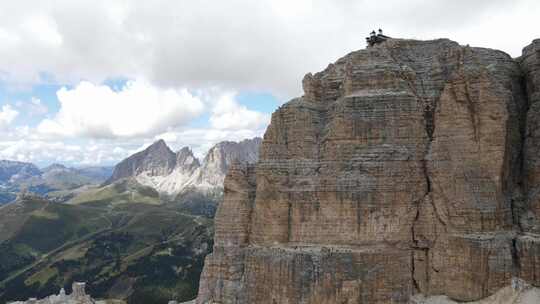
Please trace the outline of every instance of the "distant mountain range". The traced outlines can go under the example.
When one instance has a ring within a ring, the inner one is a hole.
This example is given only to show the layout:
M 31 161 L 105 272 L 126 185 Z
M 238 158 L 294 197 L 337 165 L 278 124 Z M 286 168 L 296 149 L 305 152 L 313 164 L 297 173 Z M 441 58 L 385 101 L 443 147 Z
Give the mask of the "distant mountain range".
M 93 184 L 98 185 L 102 183 L 111 176 L 113 167 L 98 167 L 72 168 L 59 164 L 54 164 L 42 169 L 31 163 L 6 160 L 0 160 L 0 205 L 14 200 L 19 192 L 24 191 L 33 192 L 42 195 L 57 191 L 73 190 L 80 187 Z
M 177 195 L 192 189 L 204 192 L 222 188 L 224 179 L 229 166 L 236 161 L 240 162 L 253 163 L 258 160 L 259 147 L 262 141 L 261 137 L 235 142 L 225 141 L 217 144 L 208 151 L 202 162 L 196 158 L 189 147 L 185 147 L 174 153 L 163 140 L 158 140 L 147 148 L 121 161 L 114 169 L 112 175 L 105 184 L 107 185 L 126 178 L 133 178 L 140 184 L 151 187 L 164 194 Z
M 199 192 L 206 193 L 222 189 L 225 176 L 229 167 L 234 161 L 252 163 L 257 161 L 259 148 L 262 138 L 253 138 L 239 142 L 223 141 L 210 148 L 202 161 L 197 158 L 189 147 L 184 147 L 175 153 L 167 145 L 164 140 L 158 140 L 144 150 L 136 153 L 123 160 L 114 167 L 96 167 L 73 168 L 56 163 L 41 169 L 32 163 L 6 160 L 0 160 L 0 205 L 13 201 L 22 190 L 42 195 L 48 195 L 64 202 L 84 190 L 90 185 L 108 186 L 124 179 L 130 179 L 144 186 L 153 188 L 161 194 L 174 196 L 195 190 Z
M 0 160 L 0 183 L 4 184 L 9 183 L 15 183 L 35 176 L 39 176 L 42 172 L 38 167 L 31 163 L 19 162 L 18 161 Z
M 233 162 L 257 162 L 261 138 L 256 138 L 239 142 L 221 142 L 212 147 L 201 161 L 194 156 L 190 148 L 184 147 L 175 153 L 161 140 L 122 161 L 115 168 L 95 168 L 75 169 L 56 164 L 42 169 L 28 163 L 3 162 L 0 184 L 23 188 L 28 185 L 41 185 L 42 189 L 69 187 L 91 181 L 93 186 L 87 185 L 70 190 L 47 192 L 46 196 L 33 194 L 35 187 L 19 194 L 14 202 L 0 206 L 0 303 L 50 295 L 74 281 L 88 281 L 88 292 L 97 297 L 126 300 L 131 304 L 145 304 L 164 303 L 171 299 L 182 301 L 193 299 L 196 295 L 204 258 L 213 248 L 213 218 L 216 208 L 222 197 L 224 175 Z

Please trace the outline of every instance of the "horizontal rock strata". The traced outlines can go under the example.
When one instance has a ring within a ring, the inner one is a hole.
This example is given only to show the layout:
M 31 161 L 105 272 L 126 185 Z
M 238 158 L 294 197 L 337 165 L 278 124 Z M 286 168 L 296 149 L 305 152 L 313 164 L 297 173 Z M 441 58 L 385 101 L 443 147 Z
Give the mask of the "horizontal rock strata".
M 455 301 L 472 301 L 488 297 L 508 285 L 517 277 L 534 286 L 540 286 L 540 131 L 540 45 L 540 41 L 533 42 L 516 61 L 501 51 L 463 46 L 446 39 L 427 41 L 391 39 L 374 47 L 348 54 L 321 72 L 303 78 L 304 96 L 290 101 L 274 113 L 264 138 L 257 166 L 239 165 L 231 168 L 225 182 L 225 197 L 217 215 L 214 253 L 207 258 L 196 303 L 280 303 L 406 303 L 416 294 L 431 296 L 443 295 Z

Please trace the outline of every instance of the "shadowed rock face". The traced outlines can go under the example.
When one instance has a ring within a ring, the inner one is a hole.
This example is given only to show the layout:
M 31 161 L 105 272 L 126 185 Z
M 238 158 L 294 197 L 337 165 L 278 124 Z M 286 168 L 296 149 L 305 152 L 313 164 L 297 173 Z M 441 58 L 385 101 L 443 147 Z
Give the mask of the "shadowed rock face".
M 391 39 L 377 46 L 349 54 L 315 75 L 309 74 L 303 79 L 304 96 L 290 101 L 275 112 L 264 137 L 257 166 L 239 165 L 230 169 L 225 181 L 225 197 L 217 212 L 214 253 L 207 258 L 196 303 L 407 303 L 413 294 L 445 295 L 454 300 L 467 301 L 485 298 L 510 284 L 512 277 L 520 277 L 532 285 L 540 286 L 540 194 L 540 156 L 539 114 L 535 112 L 540 90 L 540 40 L 523 50 L 525 54 L 516 61 L 503 52 L 488 49 L 465 47 L 446 39 L 425 41 Z
M 537 39 L 530 45 L 524 48 L 522 57 L 520 59 L 521 66 L 524 72 L 528 98 L 528 110 L 526 118 L 526 125 L 524 147 L 524 178 L 523 178 L 525 198 L 523 204 L 516 204 L 516 213 L 520 214 L 518 225 L 526 234 L 517 238 L 516 242 L 517 252 L 517 258 L 520 263 L 519 271 L 519 275 L 536 286 L 540 286 L 540 239 L 538 236 L 540 233 L 540 39 Z
M 166 144 L 163 140 L 158 140 L 144 150 L 137 153 L 125 159 L 116 166 L 111 177 L 105 184 L 109 184 L 122 178 L 135 176 L 144 172 L 148 172 L 148 174 L 152 176 L 169 174 L 174 169 L 176 162 L 176 155 Z

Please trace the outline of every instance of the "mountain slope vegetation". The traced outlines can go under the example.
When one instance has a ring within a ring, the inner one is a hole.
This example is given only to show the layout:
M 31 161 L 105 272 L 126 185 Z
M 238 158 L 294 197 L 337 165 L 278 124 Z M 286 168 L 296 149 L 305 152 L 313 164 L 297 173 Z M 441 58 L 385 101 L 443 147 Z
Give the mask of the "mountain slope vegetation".
M 3 225 L 0 236 L 0 302 L 46 296 L 75 281 L 89 281 L 88 291 L 96 297 L 124 299 L 132 303 L 166 303 L 169 299 L 188 300 L 196 295 L 198 282 L 204 259 L 212 247 L 213 226 L 211 217 L 189 214 L 183 206 L 186 202 L 159 202 L 159 198 L 152 202 L 135 200 L 125 203 L 118 203 L 118 196 L 112 196 L 75 204 L 55 203 L 36 196 L 27 196 L 0 209 L 0 221 Z

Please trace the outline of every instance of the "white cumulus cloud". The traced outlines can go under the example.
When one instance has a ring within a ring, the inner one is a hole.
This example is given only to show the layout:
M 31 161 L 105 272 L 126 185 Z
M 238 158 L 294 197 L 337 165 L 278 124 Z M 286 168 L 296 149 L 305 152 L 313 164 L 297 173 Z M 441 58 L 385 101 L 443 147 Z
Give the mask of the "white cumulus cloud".
M 248 129 L 257 130 L 267 126 L 270 120 L 270 115 L 265 113 L 251 110 L 244 106 L 239 104 L 235 99 L 235 93 L 225 93 L 218 98 L 216 104 L 214 105 L 210 119 L 211 126 L 216 129 L 223 130 L 235 130 Z
M 58 161 L 67 162 L 73 159 L 74 155 L 81 153 L 81 147 L 75 145 L 71 145 L 60 142 L 36 141 L 23 139 L 11 141 L 0 142 L 0 158 L 14 160 L 29 162 L 38 162 L 46 159 L 52 162 Z
M 146 0 L 63 0 L 45 1 L 25 0 L 9 1 L 0 2 L 0 77 L 14 84 L 39 82 L 44 71 L 57 83 L 76 83 L 83 79 L 99 83 L 112 77 L 143 78 L 158 84 L 182 87 L 203 88 L 217 85 L 235 90 L 251 89 L 269 92 L 280 96 L 291 97 L 301 93 L 299 83 L 305 73 L 318 71 L 347 52 L 365 47 L 364 36 L 381 26 L 390 36 L 427 39 L 447 37 L 465 44 L 498 48 L 519 56 L 522 48 L 538 36 L 540 4 L 538 0 L 428 0 L 386 0 L 382 1 L 334 0 L 234 0 L 224 1 Z
M 151 136 L 175 127 L 184 125 L 202 113 L 204 109 L 204 103 L 185 89 L 177 90 L 160 88 L 143 81 L 127 81 L 123 87 L 116 91 L 105 85 L 98 85 L 88 82 L 82 82 L 72 89 L 63 88 L 56 92 L 61 108 L 52 119 L 45 119 L 38 126 L 38 131 L 43 134 L 69 136 L 82 136 L 92 138 L 109 138 L 147 136 Z
M 14 120 L 19 114 L 19 112 L 13 109 L 12 106 L 8 105 L 4 105 L 1 109 L 0 114 L 0 129 L 4 129 L 8 127 Z
M 54 163 L 61 163 L 74 166 L 101 165 L 109 165 L 117 163 L 119 160 L 128 156 L 129 152 L 122 148 L 114 148 L 114 145 L 120 143 L 96 142 L 69 142 L 49 140 L 23 139 L 12 139 L 14 140 L 0 141 L 0 159 L 4 159 L 15 160 L 34 163 L 40 166 L 45 166 Z M 122 144 L 129 145 L 129 141 Z

